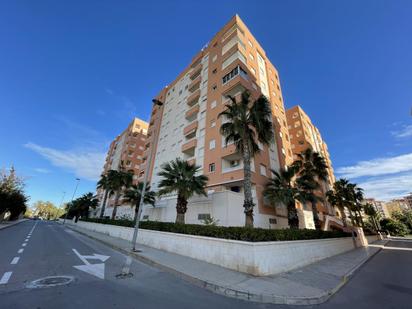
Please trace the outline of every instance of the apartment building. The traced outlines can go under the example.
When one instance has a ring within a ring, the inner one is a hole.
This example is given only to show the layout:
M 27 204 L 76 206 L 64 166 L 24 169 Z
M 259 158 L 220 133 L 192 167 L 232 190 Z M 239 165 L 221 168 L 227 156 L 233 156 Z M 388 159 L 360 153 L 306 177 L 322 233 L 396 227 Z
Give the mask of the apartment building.
M 132 171 L 134 175 L 133 179 L 136 184 L 141 171 L 140 166 L 142 162 L 146 142 L 148 127 L 148 123 L 135 117 L 130 123 L 126 129 L 111 142 L 102 173 L 103 174 L 107 173 L 110 170 L 118 170 L 122 167 L 126 170 Z M 134 211 L 130 206 L 126 205 L 123 207 L 119 207 L 117 211 L 117 217 L 128 216 L 132 216 Z M 104 216 L 111 216 L 114 204 L 114 194 L 107 201 Z M 96 194 L 101 204 L 104 196 L 104 191 L 98 189 Z M 95 212 L 100 214 L 100 208 Z
M 376 200 L 373 198 L 367 198 L 363 201 L 365 204 L 368 203 L 372 204 L 375 209 L 379 215 L 383 218 L 389 218 L 390 216 L 390 214 L 386 206 L 385 202 Z
M 286 209 L 280 205 L 275 208 L 270 207 L 263 197 L 262 192 L 272 169 L 277 170 L 293 161 L 283 99 L 278 71 L 270 61 L 263 49 L 237 14 L 226 24 L 192 60 L 190 64 L 166 87 L 159 92 L 156 99 L 162 102 L 162 106 L 155 105 L 152 111 L 143 163 L 140 169 L 147 170 L 148 155 L 152 154 L 152 163 L 148 170 L 152 189 L 157 190 L 160 179 L 159 174 L 162 164 L 178 157 L 182 158 L 201 167 L 201 173 L 208 176 L 207 197 L 195 197 L 190 200 L 186 217 L 186 223 L 201 223 L 203 218 L 212 217 L 219 221 L 219 225 L 244 226 L 243 199 L 243 165 L 240 154 L 236 150 L 234 145 L 225 145 L 224 137 L 220 134 L 219 129 L 224 119 L 219 118 L 218 114 L 223 111 L 230 95 L 239 98 L 242 91 L 248 89 L 254 99 L 263 93 L 270 101 L 275 138 L 269 146 L 260 145 L 262 151 L 253 159 L 252 168 L 253 193 L 256 205 L 254 212 L 255 226 L 267 228 L 287 227 Z M 175 221 L 175 211 L 176 196 L 168 196 L 158 201 L 155 208 L 148 206 L 144 209 L 143 220 Z
M 312 122 L 310 118 L 301 107 L 297 105 L 291 108 L 286 111 L 289 135 L 291 146 L 293 153 L 293 159 L 297 159 L 297 154 L 301 153 L 309 148 L 318 153 L 324 158 L 328 167 L 328 178 L 326 182 L 319 192 L 320 197 L 322 197 L 324 201 L 318 203 L 318 211 L 320 215 L 320 219 L 325 225 L 327 217 L 332 217 L 328 219 L 336 222 L 335 214 L 335 210 L 331 207 L 327 201 L 325 194 L 328 190 L 332 189 L 335 181 L 334 172 L 327 145 L 323 139 L 317 127 Z M 310 215 L 307 215 L 303 223 L 305 227 L 312 227 L 313 219 Z M 312 205 L 303 205 L 299 204 L 299 208 L 310 210 Z

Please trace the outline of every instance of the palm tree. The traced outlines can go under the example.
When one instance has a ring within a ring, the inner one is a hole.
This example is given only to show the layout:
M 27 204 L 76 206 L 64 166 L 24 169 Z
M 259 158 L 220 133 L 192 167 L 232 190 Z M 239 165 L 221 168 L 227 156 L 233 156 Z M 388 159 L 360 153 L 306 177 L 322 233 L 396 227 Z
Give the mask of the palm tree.
M 99 218 L 103 218 L 103 217 L 105 210 L 108 196 L 111 194 L 111 189 L 109 179 L 107 175 L 108 174 L 102 174 L 100 179 L 97 184 L 97 188 L 105 191 L 100 214 Z
M 315 227 L 317 230 L 321 230 L 321 226 L 317 207 L 317 202 L 323 200 L 322 198 L 316 195 L 315 191 L 322 187 L 323 183 L 327 180 L 328 174 L 327 169 L 328 167 L 324 159 L 318 152 L 314 152 L 311 148 L 307 148 L 306 150 L 299 154 L 297 154 L 298 159 L 293 162 L 293 165 L 297 168 L 298 172 L 298 177 L 297 182 L 302 184 L 304 190 L 308 193 L 309 201 L 311 205 Z
M 329 190 L 326 194 L 328 200 L 332 205 L 337 207 L 341 213 L 343 224 L 346 228 L 346 219 L 345 208 L 348 210 L 352 225 L 356 225 L 355 224 L 353 213 L 355 200 L 354 193 L 355 195 L 355 189 L 351 183 L 347 180 L 342 178 L 334 183 L 333 190 Z
M 163 178 L 158 185 L 159 189 L 159 196 L 175 192 L 177 195 L 176 212 L 177 210 L 176 223 L 185 223 L 185 214 L 187 210 L 188 199 L 195 194 L 207 196 L 205 189 L 208 179 L 208 177 L 204 175 L 195 175 L 200 171 L 201 167 L 199 166 L 189 164 L 188 162 L 179 158 L 162 164 L 162 170 L 157 174 Z
M 119 171 L 114 170 L 110 170 L 107 175 L 109 184 L 109 188 L 110 187 L 112 192 L 115 192 L 115 197 L 114 206 L 111 219 L 115 219 L 118 205 L 121 193 L 121 192 L 125 187 L 129 187 L 132 183 L 133 177 L 133 173 L 129 171 L 125 171 L 121 168 L 120 167 Z
M 267 145 L 273 140 L 273 131 L 271 119 L 271 110 L 267 98 L 263 95 L 251 102 L 250 92 L 246 90 L 241 95 L 241 99 L 238 103 L 235 97 L 229 96 L 230 102 L 224 106 L 227 108 L 219 114 L 219 117 L 225 117 L 226 122 L 221 125 L 220 130 L 221 134 L 225 137 L 225 141 L 226 145 L 231 142 L 235 144 L 237 151 L 242 155 L 244 175 L 244 199 L 245 227 L 253 227 L 253 210 L 254 204 L 252 194 L 251 171 L 251 160 L 260 150 L 257 142 Z
M 379 224 L 379 214 L 376 210 L 374 206 L 370 203 L 367 203 L 363 206 L 365 214 L 368 215 L 372 222 L 372 224 L 376 232 L 379 232 L 380 229 Z
M 135 209 L 134 222 L 136 222 L 136 220 L 139 208 L 139 205 L 143 189 L 143 182 L 133 185 L 127 189 L 124 196 L 125 200 L 129 202 L 133 205 L 135 205 Z M 153 207 L 155 204 L 155 192 L 151 191 L 150 190 L 150 185 L 146 185 L 146 188 L 143 200 L 145 204 L 151 204 Z
M 308 199 L 307 194 L 301 190 L 293 184 L 294 176 L 295 178 L 297 170 L 293 166 L 287 169 L 280 169 L 279 172 L 272 170 L 273 176 L 268 182 L 263 192 L 264 196 L 271 201 L 274 206 L 277 202 L 286 205 L 287 209 L 288 217 L 288 224 L 291 229 L 299 229 L 299 220 L 297 211 L 295 201 L 298 200 L 302 202 Z

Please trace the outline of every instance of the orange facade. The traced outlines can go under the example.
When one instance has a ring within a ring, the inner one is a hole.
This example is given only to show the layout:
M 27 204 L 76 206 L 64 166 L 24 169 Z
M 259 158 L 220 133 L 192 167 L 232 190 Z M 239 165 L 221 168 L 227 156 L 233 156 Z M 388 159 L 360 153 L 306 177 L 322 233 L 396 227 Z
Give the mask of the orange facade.
M 278 71 L 267 57 L 263 49 L 237 14 L 228 22 L 192 60 L 191 62 L 175 80 L 161 91 L 156 98 L 165 104 L 160 107 L 154 105 L 150 121 L 147 143 L 148 147 L 144 154 L 145 164 L 150 151 L 153 159 L 149 172 L 152 188 L 156 189 L 158 181 L 157 175 L 163 163 L 179 156 L 202 167 L 203 173 L 209 177 L 208 190 L 213 191 L 229 190 L 237 192 L 242 191 L 243 177 L 242 160 L 234 145 L 225 145 L 224 140 L 219 131 L 223 120 L 217 115 L 224 110 L 228 95 L 238 97 L 243 90 L 248 89 L 254 99 L 263 93 L 270 101 L 275 140 L 270 146 L 262 146 L 261 152 L 254 158 L 252 179 L 258 203 L 258 213 L 274 215 L 274 208 L 266 207 L 261 193 L 268 179 L 271 175 L 270 169 L 278 169 L 292 162 L 293 158 Z

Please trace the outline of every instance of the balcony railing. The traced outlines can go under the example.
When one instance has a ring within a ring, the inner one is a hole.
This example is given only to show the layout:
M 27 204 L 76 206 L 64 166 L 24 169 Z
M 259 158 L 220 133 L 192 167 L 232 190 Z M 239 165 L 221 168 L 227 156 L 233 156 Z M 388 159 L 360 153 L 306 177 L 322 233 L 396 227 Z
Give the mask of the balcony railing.
M 197 130 L 198 126 L 198 121 L 194 121 L 184 128 L 183 132 L 186 137 L 188 135 L 191 134 Z
M 188 152 L 192 150 L 194 150 L 194 149 L 197 145 L 197 140 L 198 139 L 194 138 L 182 145 L 182 152 Z

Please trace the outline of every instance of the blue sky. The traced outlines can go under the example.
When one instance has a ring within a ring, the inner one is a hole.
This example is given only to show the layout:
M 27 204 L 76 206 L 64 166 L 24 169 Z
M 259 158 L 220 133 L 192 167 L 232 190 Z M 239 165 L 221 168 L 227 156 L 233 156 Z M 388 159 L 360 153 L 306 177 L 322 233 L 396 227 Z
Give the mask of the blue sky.
M 76 177 L 81 178 L 78 195 L 94 189 L 109 142 L 124 129 L 133 116 L 148 119 L 151 106 L 151 99 L 162 88 L 173 80 L 199 50 L 237 12 L 264 48 L 268 56 L 279 71 L 286 106 L 301 105 L 319 128 L 328 144 L 337 176 L 348 177 L 365 188 L 368 195 L 386 199 L 412 191 L 412 18 L 412 1 L 404 1 L 146 1 L 35 1 L 0 1 L 0 168 L 14 165 L 20 175 L 26 178 L 31 202 L 41 199 L 60 203 L 64 191 L 68 200 L 73 193 Z

